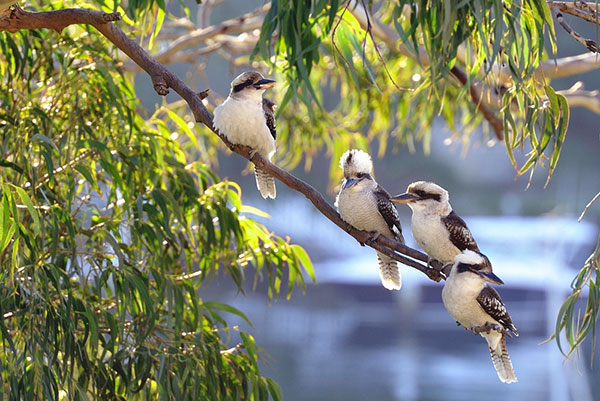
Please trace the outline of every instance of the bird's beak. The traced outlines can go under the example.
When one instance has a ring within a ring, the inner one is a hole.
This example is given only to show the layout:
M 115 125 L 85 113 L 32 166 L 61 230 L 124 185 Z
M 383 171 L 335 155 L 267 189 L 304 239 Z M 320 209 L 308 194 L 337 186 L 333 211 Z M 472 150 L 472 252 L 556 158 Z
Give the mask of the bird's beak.
M 419 199 L 419 197 L 410 193 L 404 193 L 399 195 L 398 195 L 390 199 L 392 202 L 404 204 L 413 202 Z
M 262 79 L 253 84 L 253 86 L 257 89 L 269 89 L 274 87 L 276 81 L 267 79 Z
M 477 274 L 478 274 L 487 281 L 491 283 L 499 285 L 503 285 L 504 283 L 501 279 L 492 272 L 487 272 L 473 271 Z
M 343 189 L 346 189 L 354 185 L 359 182 L 359 179 L 357 178 L 349 178 L 348 180 L 347 178 L 343 187 Z

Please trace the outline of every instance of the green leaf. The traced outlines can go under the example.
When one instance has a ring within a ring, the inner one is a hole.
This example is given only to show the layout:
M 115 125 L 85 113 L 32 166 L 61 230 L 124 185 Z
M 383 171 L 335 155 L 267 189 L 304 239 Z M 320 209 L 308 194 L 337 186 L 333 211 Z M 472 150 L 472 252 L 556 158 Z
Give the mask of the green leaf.
M 249 319 L 240 311 L 232 306 L 214 301 L 206 301 L 202 303 L 206 308 L 211 309 L 216 309 L 224 311 L 235 315 L 243 319 L 248 325 L 253 326 Z
M 270 378 L 266 378 L 267 383 L 269 391 L 270 394 L 273 399 L 273 401 L 282 401 L 283 399 L 283 395 L 281 389 L 277 383 L 271 379 Z
M 316 277 L 314 272 L 314 268 L 310 259 L 310 258 L 306 252 L 302 247 L 298 245 L 292 244 L 290 247 L 294 255 L 300 262 L 307 273 L 313 282 L 316 283 Z
M 243 342 L 245 348 L 255 369 L 258 369 L 258 363 L 257 359 L 258 357 L 258 353 L 255 341 L 252 335 L 245 332 L 239 332 L 240 336 Z
M 39 235 L 41 225 L 38 213 L 26 192 L 21 188 L 13 185 L 22 202 L 25 204 L 29 213 L 32 218 L 33 222 L 34 235 Z

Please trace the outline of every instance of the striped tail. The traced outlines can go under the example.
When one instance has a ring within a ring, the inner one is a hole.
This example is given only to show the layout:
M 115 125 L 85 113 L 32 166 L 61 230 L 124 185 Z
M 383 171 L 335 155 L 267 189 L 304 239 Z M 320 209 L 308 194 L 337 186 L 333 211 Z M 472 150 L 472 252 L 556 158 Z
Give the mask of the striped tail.
M 275 182 L 274 178 L 267 173 L 256 166 L 255 167 L 255 175 L 257 186 L 263 198 L 267 198 L 269 197 L 273 199 L 276 197 L 276 191 Z
M 389 290 L 398 290 L 401 288 L 402 284 L 401 278 L 398 266 L 396 261 L 385 255 L 378 253 L 377 256 L 378 256 L 379 270 L 381 280 L 384 287 Z
M 508 353 L 506 346 L 506 340 L 503 334 L 502 337 L 495 349 L 489 346 L 489 350 L 491 355 L 492 361 L 497 373 L 500 380 L 505 383 L 510 383 L 517 382 L 517 378 Z

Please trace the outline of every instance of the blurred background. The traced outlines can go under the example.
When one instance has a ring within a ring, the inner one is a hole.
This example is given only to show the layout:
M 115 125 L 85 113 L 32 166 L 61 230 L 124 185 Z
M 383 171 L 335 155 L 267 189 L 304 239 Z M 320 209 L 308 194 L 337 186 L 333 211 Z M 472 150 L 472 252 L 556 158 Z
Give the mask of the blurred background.
M 235 292 L 228 277 L 217 276 L 202 291 L 203 298 L 232 304 L 244 312 L 253 323 L 253 327 L 233 318 L 229 320 L 251 333 L 267 355 L 262 372 L 280 383 L 286 401 L 430 400 L 491 400 L 500 398 L 542 400 L 600 400 L 600 356 L 592 355 L 593 345 L 590 338 L 571 360 L 566 360 L 554 341 L 545 342 L 554 332 L 558 310 L 570 291 L 570 283 L 595 247 L 600 223 L 600 205 L 594 204 L 580 223 L 578 217 L 600 188 L 600 133 L 598 116 L 587 110 L 572 108 L 570 125 L 556 172 L 545 189 L 546 171 L 538 166 L 528 187 L 528 177 L 516 178 L 504 146 L 478 131 L 467 146 L 453 136 L 441 120 L 434 123 L 430 154 L 425 155 L 419 143 L 412 154 L 405 146 L 380 158 L 374 157 L 375 177 L 391 194 L 401 193 L 415 180 L 433 180 L 448 190 L 453 208 L 469 225 L 482 250 L 491 260 L 496 274 L 504 280 L 505 286 L 497 287 L 521 336 L 508 340 L 508 349 L 520 382 L 506 386 L 498 380 L 484 340 L 458 327 L 441 303 L 442 283 L 434 283 L 412 268 L 401 266 L 403 289 L 393 293 L 381 287 L 374 250 L 363 247 L 317 212 L 305 197 L 277 182 L 277 199 L 273 201 L 260 198 L 246 160 L 228 151 L 219 151 L 218 175 L 241 184 L 244 202 L 267 212 L 272 217 L 263 221 L 270 230 L 303 246 L 313 260 L 317 284 L 308 283 L 304 294 L 296 290 L 290 300 L 280 299 L 269 305 L 260 281 L 243 294 Z M 215 54 L 207 59 L 199 90 L 209 87 L 215 96 L 227 96 L 230 80 L 243 70 Z M 333 205 L 338 182 L 329 182 L 331 155 L 321 154 L 314 158 L 310 171 L 298 166 L 293 173 L 327 195 Z M 210 17 L 220 21 L 254 9 L 261 1 L 225 1 Z M 600 87 L 598 71 L 552 82 L 556 89 L 567 89 L 581 79 L 588 90 Z M 583 53 L 581 47 L 557 27 L 559 57 Z M 157 97 L 144 91 L 152 87 L 148 78 L 141 74 L 136 85 L 149 110 Z M 417 247 L 410 233 L 410 208 L 398 207 L 408 246 Z M 584 37 L 598 37 L 592 26 L 576 25 Z M 175 65 L 170 68 L 183 77 L 187 67 Z M 283 94 L 275 90 L 268 96 L 278 102 Z

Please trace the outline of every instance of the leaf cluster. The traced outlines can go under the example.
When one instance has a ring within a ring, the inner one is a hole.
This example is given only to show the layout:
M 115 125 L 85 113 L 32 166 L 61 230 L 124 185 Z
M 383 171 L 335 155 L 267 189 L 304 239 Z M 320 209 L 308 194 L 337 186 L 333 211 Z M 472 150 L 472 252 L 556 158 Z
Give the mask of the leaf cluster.
M 518 175 L 530 172 L 539 164 L 547 168 L 549 179 L 556 167 L 569 122 L 568 104 L 565 97 L 555 92 L 538 72 L 541 61 L 547 57 L 545 47 L 548 43 L 555 51 L 555 33 L 547 2 L 539 0 L 509 1 L 486 0 L 468 1 L 406 1 L 372 4 L 360 1 L 342 2 L 310 1 L 301 5 L 285 0 L 273 0 L 254 53 L 286 77 L 287 87 L 280 112 L 283 117 L 280 127 L 284 144 L 292 136 L 308 146 L 307 167 L 311 162 L 311 156 L 324 148 L 336 159 L 337 151 L 350 144 L 366 147 L 366 143 L 356 139 L 360 135 L 378 139 L 379 154 L 383 155 L 388 148 L 406 144 L 414 151 L 416 142 L 422 142 L 424 151 L 429 150 L 433 120 L 441 116 L 456 138 L 468 143 L 471 135 L 483 120 L 470 94 L 470 85 L 479 85 L 482 99 L 503 122 L 507 151 Z M 367 8 L 367 25 L 359 24 L 353 13 L 362 6 Z M 467 84 L 463 85 L 454 78 L 453 68 L 465 69 Z M 518 151 L 526 155 L 524 162 L 514 155 Z M 299 158 L 284 160 L 291 165 L 298 163 Z M 484 125 L 484 140 L 490 134 Z M 289 111 L 284 106 L 289 102 L 293 103 Z M 385 29 L 377 29 L 376 24 L 382 24 Z
M 261 400 L 282 398 L 278 386 L 259 372 L 261 353 L 250 334 L 228 325 L 222 313 L 232 313 L 248 321 L 241 311 L 202 298 L 202 284 L 224 271 L 241 292 L 248 275 L 267 281 L 270 298 L 284 292 L 289 298 L 295 285 L 304 288 L 306 276 L 314 278 L 311 262 L 302 248 L 276 236 L 250 217 L 261 212 L 242 204 L 240 188 L 233 182 L 223 181 L 202 161 L 189 161 L 178 138 L 194 139 L 181 117 L 160 118 L 164 110 L 145 121 L 136 110 L 137 100 L 130 80 L 121 73 L 113 50 L 95 33 L 77 27 L 61 35 L 43 31 L 21 31 L 14 35 L 0 34 L 0 144 L 2 152 L 0 170 L 0 391 L 10 399 L 178 399 Z
M 587 260 L 571 284 L 572 293 L 565 301 L 558 312 L 554 335 L 550 338 L 556 340 L 559 350 L 567 357 L 571 356 L 579 347 L 587 337 L 591 337 L 592 345 L 592 356 L 595 348 L 596 332 L 600 307 L 600 236 L 599 236 L 596 248 Z M 563 347 L 563 340 L 561 334 L 564 334 L 568 347 L 566 351 Z

